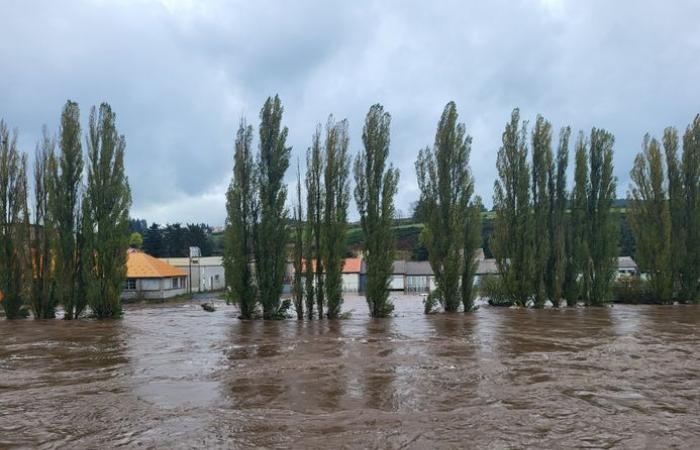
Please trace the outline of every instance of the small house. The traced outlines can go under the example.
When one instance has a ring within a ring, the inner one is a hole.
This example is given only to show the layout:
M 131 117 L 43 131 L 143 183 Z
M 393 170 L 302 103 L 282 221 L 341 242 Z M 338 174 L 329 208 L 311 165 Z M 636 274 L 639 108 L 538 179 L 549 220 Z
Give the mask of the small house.
M 127 278 L 122 296 L 122 300 L 137 299 L 167 299 L 187 292 L 187 272 L 138 250 L 130 249 L 127 256 Z
M 194 257 L 190 259 L 186 257 L 172 258 L 160 258 L 160 260 L 186 272 L 187 278 L 192 288 L 192 292 L 197 292 L 216 291 L 225 289 L 225 273 L 222 256 L 212 256 L 210 257 Z
M 343 292 L 358 292 L 360 288 L 360 275 L 362 263 L 362 258 L 345 258 L 343 262 L 342 275 L 342 288 Z

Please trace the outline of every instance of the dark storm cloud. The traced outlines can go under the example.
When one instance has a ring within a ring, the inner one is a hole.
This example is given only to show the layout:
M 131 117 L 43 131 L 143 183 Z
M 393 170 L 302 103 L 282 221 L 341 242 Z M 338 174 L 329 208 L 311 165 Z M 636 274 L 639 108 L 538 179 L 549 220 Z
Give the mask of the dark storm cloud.
M 694 85 L 700 74 L 700 34 L 695 23 L 700 11 L 696 2 L 567 2 L 563 1 L 435 2 L 201 2 L 172 0 L 157 2 L 135 1 L 33 2 L 0 0 L 0 116 L 19 129 L 24 150 L 32 150 L 44 122 L 55 132 L 61 105 L 68 97 L 80 102 L 85 123 L 91 105 L 107 99 L 118 114 L 118 126 L 127 138 L 127 168 L 134 197 L 133 215 L 157 221 L 205 221 L 220 225 L 224 219 L 224 193 L 231 172 L 233 136 L 242 115 L 255 126 L 264 97 L 278 92 L 284 102 L 294 158 L 303 156 L 317 122 L 325 123 L 328 113 L 350 120 L 352 152 L 359 150 L 363 117 L 370 105 L 380 101 L 392 115 L 392 161 L 402 170 L 398 207 L 406 212 L 417 194 L 413 164 L 419 148 L 432 144 L 436 124 L 445 102 L 454 99 L 473 139 L 472 164 L 479 194 L 490 204 L 500 135 L 512 108 L 519 105 L 523 117 L 533 122 L 539 112 L 552 121 L 556 128 L 570 124 L 575 130 L 601 126 L 616 134 L 616 174 L 619 178 L 618 195 L 625 195 L 631 163 L 645 132 L 660 134 L 666 125 L 685 126 L 700 109 L 700 94 Z M 288 182 L 297 177 L 290 169 Z

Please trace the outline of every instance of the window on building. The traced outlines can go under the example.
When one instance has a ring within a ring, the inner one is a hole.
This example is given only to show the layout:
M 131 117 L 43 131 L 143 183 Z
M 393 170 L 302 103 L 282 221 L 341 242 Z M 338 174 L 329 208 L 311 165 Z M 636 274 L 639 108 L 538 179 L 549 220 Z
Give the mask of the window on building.
M 125 289 L 128 290 L 136 290 L 136 279 L 127 279 L 126 282 Z
M 179 287 L 180 278 L 176 277 L 175 276 L 172 280 L 172 288 L 174 289 L 178 289 Z

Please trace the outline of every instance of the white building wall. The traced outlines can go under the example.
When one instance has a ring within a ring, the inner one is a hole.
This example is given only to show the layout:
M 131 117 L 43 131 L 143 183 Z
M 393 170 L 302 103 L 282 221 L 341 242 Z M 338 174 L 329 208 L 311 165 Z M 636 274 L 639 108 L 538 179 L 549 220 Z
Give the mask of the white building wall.
M 343 292 L 358 292 L 359 288 L 359 273 L 346 273 L 342 274 Z
M 391 290 L 404 290 L 405 286 L 404 281 L 405 278 L 403 274 L 393 274 L 391 277 L 389 288 Z

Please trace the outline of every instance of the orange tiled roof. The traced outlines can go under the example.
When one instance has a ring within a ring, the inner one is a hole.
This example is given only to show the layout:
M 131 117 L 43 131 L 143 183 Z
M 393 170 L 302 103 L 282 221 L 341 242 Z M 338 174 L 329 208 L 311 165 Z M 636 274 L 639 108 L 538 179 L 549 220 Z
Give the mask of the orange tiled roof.
M 161 278 L 168 277 L 187 276 L 186 272 L 158 259 L 140 251 L 131 249 L 128 253 L 127 258 L 127 278 Z
M 342 273 L 359 273 L 361 268 L 361 264 L 362 258 L 345 258 L 344 261 Z

